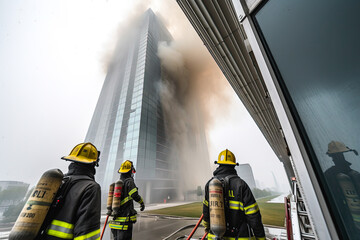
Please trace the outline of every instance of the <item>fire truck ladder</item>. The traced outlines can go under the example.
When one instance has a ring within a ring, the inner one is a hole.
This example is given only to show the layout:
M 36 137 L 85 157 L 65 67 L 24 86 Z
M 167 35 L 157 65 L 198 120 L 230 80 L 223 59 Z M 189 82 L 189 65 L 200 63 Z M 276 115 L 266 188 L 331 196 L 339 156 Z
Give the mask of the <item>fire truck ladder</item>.
M 285 198 L 286 220 L 286 225 L 288 240 L 312 240 L 316 239 L 314 232 L 310 223 L 309 217 L 302 197 L 295 177 L 292 181 L 292 193 L 289 198 Z

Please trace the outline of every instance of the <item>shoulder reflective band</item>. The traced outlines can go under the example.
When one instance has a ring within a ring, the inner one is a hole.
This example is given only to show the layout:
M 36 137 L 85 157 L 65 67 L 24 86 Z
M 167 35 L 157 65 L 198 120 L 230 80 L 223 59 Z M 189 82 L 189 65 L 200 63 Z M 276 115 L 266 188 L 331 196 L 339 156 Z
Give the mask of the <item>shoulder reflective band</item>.
M 129 196 L 130 196 L 136 192 L 137 192 L 137 188 L 136 187 L 129 192 Z
M 244 211 L 243 204 L 243 203 L 239 201 L 235 201 L 231 200 L 229 202 L 229 208 L 233 210 L 239 210 Z
M 50 225 L 46 233 L 47 235 L 56 237 L 64 239 L 73 239 L 73 231 L 74 225 L 69 223 L 57 220 L 53 220 Z
M 240 240 L 265 240 L 265 237 L 258 238 L 254 238 L 256 237 L 254 236 L 250 237 L 240 237 L 236 238 L 232 237 L 222 237 L 222 239 L 227 240 L 237 240 L 235 239 Z M 207 235 L 207 239 L 210 240 L 214 240 L 219 238 L 215 238 L 216 236 L 210 233 Z
M 109 226 L 111 229 L 124 230 L 128 230 L 128 225 L 123 225 L 109 224 Z
M 259 208 L 256 202 L 255 203 L 248 206 L 244 208 L 245 212 L 245 214 L 250 215 L 248 214 L 253 214 L 259 211 Z
M 74 238 L 74 240 L 96 240 L 100 239 L 100 229 L 93 231 L 84 235 L 79 236 Z
M 203 204 L 208 207 L 208 202 L 205 198 L 203 201 Z

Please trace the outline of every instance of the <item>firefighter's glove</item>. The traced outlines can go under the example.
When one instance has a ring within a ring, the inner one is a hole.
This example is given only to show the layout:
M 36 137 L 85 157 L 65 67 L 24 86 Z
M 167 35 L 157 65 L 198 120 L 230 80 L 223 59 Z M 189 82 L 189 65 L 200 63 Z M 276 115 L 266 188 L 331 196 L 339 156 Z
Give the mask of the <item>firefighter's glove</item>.
M 140 211 L 144 211 L 145 207 L 145 204 L 143 202 L 140 207 Z
M 112 217 L 113 215 L 113 220 L 117 220 L 115 219 L 117 218 L 121 215 L 118 213 L 113 212 Z

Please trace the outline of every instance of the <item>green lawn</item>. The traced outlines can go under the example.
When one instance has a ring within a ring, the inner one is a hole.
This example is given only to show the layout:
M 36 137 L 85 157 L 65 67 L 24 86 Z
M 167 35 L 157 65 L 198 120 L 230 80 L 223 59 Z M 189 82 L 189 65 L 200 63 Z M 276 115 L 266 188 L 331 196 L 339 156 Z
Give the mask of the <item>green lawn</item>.
M 282 228 L 284 225 L 284 221 L 285 215 L 284 204 L 280 203 L 267 203 L 265 202 L 275 197 L 264 198 L 257 200 L 261 212 L 262 218 L 263 223 L 267 225 L 281 226 Z M 197 202 L 188 204 L 156 210 L 146 211 L 147 213 L 156 214 L 179 216 L 199 218 L 202 213 L 202 202 Z
M 256 200 L 258 204 L 261 212 L 262 218 L 263 223 L 269 225 L 279 226 L 283 227 L 284 226 L 285 218 L 285 208 L 283 203 L 266 203 L 271 199 L 277 197 L 275 196 L 271 196 L 273 197 L 269 197 Z
M 170 215 L 175 216 L 192 217 L 196 218 L 200 218 L 200 217 L 202 213 L 202 202 L 194 202 L 196 203 L 192 203 L 178 206 L 160 209 L 156 210 L 146 211 L 147 213 L 156 214 Z

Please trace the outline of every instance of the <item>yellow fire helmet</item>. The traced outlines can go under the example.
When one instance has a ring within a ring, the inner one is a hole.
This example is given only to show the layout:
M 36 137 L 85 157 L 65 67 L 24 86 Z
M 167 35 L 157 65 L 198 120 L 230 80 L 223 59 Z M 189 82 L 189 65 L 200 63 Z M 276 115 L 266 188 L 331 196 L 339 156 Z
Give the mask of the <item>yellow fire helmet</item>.
M 133 173 L 136 173 L 136 171 L 133 165 L 133 162 L 129 160 L 124 161 L 121 165 L 120 170 L 119 168 L 118 173 L 126 173 L 130 171 L 131 169 Z
M 88 142 L 89 143 L 81 143 L 75 146 L 72 150 L 68 156 L 65 156 L 60 159 L 76 162 L 87 164 L 91 164 L 95 163 L 97 167 L 98 165 L 100 153 L 92 143 Z
M 236 161 L 235 155 L 229 150 L 227 149 L 221 152 L 220 153 L 218 157 L 218 161 L 215 161 L 216 164 L 231 165 L 239 165 Z
M 338 153 L 342 153 L 352 151 L 357 155 L 358 155 L 358 153 L 357 151 L 346 146 L 345 145 L 344 143 L 336 141 L 331 141 L 328 145 L 328 151 L 325 153 L 329 155 Z

